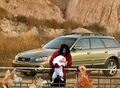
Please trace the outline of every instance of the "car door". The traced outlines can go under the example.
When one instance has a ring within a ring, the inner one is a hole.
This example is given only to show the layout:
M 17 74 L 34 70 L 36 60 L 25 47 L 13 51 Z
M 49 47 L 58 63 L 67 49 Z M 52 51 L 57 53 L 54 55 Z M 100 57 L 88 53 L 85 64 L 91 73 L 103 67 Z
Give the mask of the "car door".
M 91 58 L 92 60 L 90 52 L 91 51 L 90 48 L 90 40 L 88 38 L 84 38 L 79 40 L 78 40 L 74 47 L 73 46 L 72 53 L 71 52 L 73 60 L 73 65 L 84 65 L 91 64 Z
M 104 44 L 100 38 L 91 38 L 90 41 L 91 48 L 92 52 L 91 50 L 91 56 L 93 60 L 93 62 L 92 60 L 93 65 L 97 65 L 102 64 L 104 63 L 108 55 L 108 52 L 104 45 Z

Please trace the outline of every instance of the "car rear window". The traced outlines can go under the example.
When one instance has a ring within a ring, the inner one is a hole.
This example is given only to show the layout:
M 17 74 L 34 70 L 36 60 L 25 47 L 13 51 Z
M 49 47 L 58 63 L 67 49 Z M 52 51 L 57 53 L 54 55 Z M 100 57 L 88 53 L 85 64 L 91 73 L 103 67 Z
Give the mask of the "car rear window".
M 102 39 L 106 47 L 106 48 L 110 48 L 119 47 L 119 44 L 113 39 L 109 39 L 105 38 L 107 39 Z

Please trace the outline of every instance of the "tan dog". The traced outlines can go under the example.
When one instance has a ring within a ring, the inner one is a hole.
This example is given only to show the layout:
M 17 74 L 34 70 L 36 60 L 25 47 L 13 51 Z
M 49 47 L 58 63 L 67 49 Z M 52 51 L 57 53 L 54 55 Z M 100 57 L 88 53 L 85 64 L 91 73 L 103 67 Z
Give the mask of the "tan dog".
M 15 72 L 16 72 L 16 69 L 15 69 L 10 73 L 9 69 L 6 73 L 5 76 L 2 81 L 1 83 L 2 83 L 3 88 L 11 88 L 13 84 Z
M 12 69 L 14 70 L 10 73 L 10 71 L 8 69 L 7 71 L 4 78 L 3 79 L 1 83 L 2 83 L 3 88 L 11 88 L 14 82 L 17 83 L 18 82 L 22 82 L 22 78 L 17 76 L 16 73 L 16 69 Z
M 43 82 L 44 80 L 40 77 L 36 75 L 35 79 L 34 79 L 32 84 L 31 84 L 29 88 L 42 88 Z
M 76 80 L 74 88 L 94 88 L 96 87 L 92 84 L 92 80 L 89 79 L 88 76 L 87 70 L 85 66 L 81 66 L 80 69 L 80 73 L 78 75 L 78 80 Z

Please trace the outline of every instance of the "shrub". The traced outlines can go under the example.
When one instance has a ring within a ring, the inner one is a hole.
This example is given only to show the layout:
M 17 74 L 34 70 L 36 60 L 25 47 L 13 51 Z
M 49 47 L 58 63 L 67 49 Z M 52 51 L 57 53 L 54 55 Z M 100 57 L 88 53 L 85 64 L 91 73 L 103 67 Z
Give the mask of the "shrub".
M 21 22 L 27 24 L 29 26 L 34 26 L 38 27 L 41 26 L 42 28 L 47 27 L 48 28 L 61 29 L 71 29 L 69 28 L 73 29 L 76 28 L 80 26 L 79 24 L 71 20 L 67 20 L 61 23 L 58 22 L 54 19 L 43 19 L 41 20 L 31 16 L 30 17 L 20 16 L 15 16 L 17 17 L 13 17 L 12 20 L 17 22 Z
M 12 21 L 25 23 L 27 22 L 27 18 L 25 16 L 17 15 L 19 16 L 14 16 L 12 17 Z

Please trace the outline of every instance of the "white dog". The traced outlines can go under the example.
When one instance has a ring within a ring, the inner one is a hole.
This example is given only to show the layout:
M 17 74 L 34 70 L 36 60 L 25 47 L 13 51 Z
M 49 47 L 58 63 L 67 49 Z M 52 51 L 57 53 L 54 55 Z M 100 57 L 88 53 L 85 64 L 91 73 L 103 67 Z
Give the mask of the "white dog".
M 54 58 L 53 62 L 54 66 L 56 64 L 58 64 L 59 67 L 54 69 L 54 71 L 52 77 L 52 82 L 51 82 L 52 84 L 57 76 L 61 77 L 61 80 L 64 81 L 63 76 L 64 76 L 63 71 L 63 66 L 66 66 L 67 62 L 65 57 L 61 55 L 57 56 L 56 58 Z

